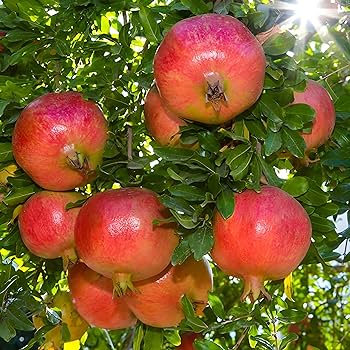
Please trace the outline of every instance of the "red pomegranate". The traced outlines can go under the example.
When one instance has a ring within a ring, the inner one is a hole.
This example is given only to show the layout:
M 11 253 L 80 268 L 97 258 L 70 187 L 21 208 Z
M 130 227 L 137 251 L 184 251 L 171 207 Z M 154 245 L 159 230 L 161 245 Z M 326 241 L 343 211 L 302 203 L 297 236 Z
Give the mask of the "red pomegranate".
M 85 100 L 78 92 L 64 92 L 62 93 L 50 93 L 42 96 L 33 101 L 23 110 L 15 126 L 12 139 L 13 153 L 17 162 L 24 170 L 37 184 L 46 189 L 58 191 L 69 190 L 86 184 L 93 176 L 94 171 L 102 159 L 103 150 L 107 137 L 107 126 L 106 121 L 101 111 L 96 104 Z
M 214 215 L 213 229 L 214 233 L 214 246 L 212 252 L 212 256 L 216 264 L 226 273 L 243 279 L 245 285 L 242 300 L 249 296 L 252 300 L 256 300 L 261 292 L 269 299 L 269 295 L 264 288 L 264 280 L 278 280 L 286 277 L 296 268 L 305 256 L 311 243 L 311 234 L 312 230 L 310 220 L 306 212 L 299 202 L 279 188 L 268 186 L 263 186 L 260 193 L 250 190 L 246 190 L 235 196 L 235 208 L 233 216 L 225 221 L 217 211 Z
M 180 126 L 188 125 L 186 122 L 179 118 L 166 107 L 163 102 L 160 96 L 156 87 L 153 87 L 148 93 L 146 97 L 144 108 L 145 122 L 148 130 L 153 137 L 160 145 L 165 146 L 175 146 L 179 144 L 180 140 Z
M 173 252 L 179 241 L 173 224 L 155 224 L 153 220 L 163 220 L 168 218 L 169 214 L 165 207 L 161 204 L 154 192 L 139 188 L 126 188 L 118 190 L 110 190 L 97 194 L 88 200 L 83 206 L 78 217 L 75 229 L 75 237 L 77 249 L 80 257 L 89 267 L 105 276 L 113 279 L 117 294 L 123 294 L 127 288 L 132 288 L 132 281 L 143 280 L 159 273 L 166 268 L 170 261 Z
M 154 71 L 156 83 L 160 93 L 166 104 L 174 113 L 184 118 L 208 124 L 220 124 L 230 120 L 253 105 L 259 97 L 263 88 L 266 61 L 262 46 L 248 29 L 238 20 L 231 16 L 215 14 L 206 14 L 185 19 L 174 25 L 166 35 L 159 47 L 154 59 Z
M 74 228 L 77 216 L 80 208 L 73 208 L 67 211 L 65 209 L 66 205 L 71 202 L 75 202 L 84 197 L 77 192 L 54 192 L 44 191 L 35 194 L 26 201 L 19 215 L 19 230 L 23 241 L 27 248 L 35 255 L 48 259 L 63 257 L 64 265 L 67 266 L 68 261 L 76 261 L 76 256 L 74 246 Z
M 199 338 L 201 338 L 201 336 L 200 334 L 192 333 L 186 333 L 181 336 L 181 345 L 175 349 L 180 350 L 196 350 L 193 345 L 195 340 Z
M 301 103 L 310 105 L 316 112 L 313 122 L 311 133 L 303 133 L 302 135 L 305 141 L 307 150 L 316 148 L 324 144 L 328 140 L 332 133 L 335 125 L 336 115 L 334 105 L 331 98 L 326 89 L 325 89 L 318 83 L 308 79 L 305 91 L 303 92 L 294 92 L 294 100 L 293 104 Z
M 150 326 L 163 328 L 166 327 L 174 327 L 178 325 L 184 317 L 181 301 L 182 296 L 185 295 L 193 302 L 197 314 L 201 315 L 207 304 L 208 298 L 208 292 L 212 290 L 213 285 L 211 268 L 206 260 L 196 261 L 192 258 L 188 258 L 182 265 L 170 266 L 163 272 L 158 275 L 146 280 L 135 283 L 136 292 L 127 294 L 126 301 L 129 307 L 140 321 Z
M 136 319 L 127 306 L 123 297 L 117 297 L 113 295 L 113 285 L 111 280 L 102 276 L 90 269 L 82 263 L 78 263 L 69 269 L 68 278 L 68 282 L 74 305 L 79 314 L 91 325 L 102 328 L 111 329 L 121 329 L 131 327 L 136 323 Z

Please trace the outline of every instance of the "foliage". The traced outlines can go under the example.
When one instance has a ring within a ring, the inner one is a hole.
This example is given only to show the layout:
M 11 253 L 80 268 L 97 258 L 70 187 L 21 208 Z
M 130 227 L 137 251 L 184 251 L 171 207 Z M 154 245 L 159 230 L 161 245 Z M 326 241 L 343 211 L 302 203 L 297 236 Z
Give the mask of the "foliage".
M 1 247 L 0 284 L 0 337 L 9 342 L 20 331 L 33 331 L 31 317 L 44 309 L 43 295 L 53 296 L 58 289 L 67 289 L 66 280 L 59 260 L 46 261 L 30 254 L 21 241 L 16 220 L 20 207 L 29 196 L 40 190 L 22 170 L 13 168 L 14 161 L 11 150 L 11 135 L 20 111 L 32 100 L 48 91 L 76 90 L 100 104 L 109 123 L 110 136 L 96 182 L 80 190 L 91 194 L 116 184 L 123 186 L 143 186 L 158 192 L 178 223 L 182 240 L 172 259 L 173 264 L 181 263 L 192 253 L 197 260 L 210 251 L 213 242 L 211 220 L 215 206 L 224 217 L 230 217 L 234 209 L 233 193 L 247 188 L 259 190 L 262 176 L 270 184 L 281 187 L 300 201 L 310 215 L 313 227 L 313 243 L 302 265 L 293 274 L 293 301 L 285 296 L 283 281 L 269 283 L 266 288 L 273 297 L 272 302 L 261 300 L 253 304 L 242 303 L 238 300 L 242 283 L 214 268 L 215 288 L 203 319 L 194 316 L 192 305 L 184 298 L 186 319 L 178 329 L 159 330 L 139 324 L 135 329 L 109 332 L 92 328 L 85 340 L 84 349 L 128 349 L 134 343 L 134 349 L 170 349 L 179 344 L 179 329 L 203 333 L 205 339 L 197 341 L 196 349 L 285 349 L 305 349 L 308 344 L 321 349 L 350 349 L 349 316 L 349 229 L 337 233 L 334 222 L 348 213 L 350 194 L 350 83 L 350 58 L 348 2 L 343 0 L 343 17 L 328 22 L 327 27 L 309 37 L 304 47 L 300 47 L 300 28 L 297 24 L 288 32 L 273 35 L 263 44 L 268 63 L 263 95 L 253 107 L 235 119 L 233 124 L 225 127 L 193 124 L 182 128 L 182 142 L 188 144 L 199 143 L 199 149 L 175 149 L 159 147 L 149 137 L 143 123 L 143 99 L 153 80 L 152 61 L 159 42 L 173 24 L 192 15 L 210 12 L 233 15 L 247 25 L 254 34 L 268 31 L 283 18 L 284 12 L 275 8 L 267 1 L 144 0 L 4 0 L 0 12 L 0 30 L 7 33 L 0 41 L 4 48 L 0 56 L 0 180 L 0 242 Z M 299 133 L 310 129 L 314 111 L 306 105 L 290 107 L 293 91 L 304 90 L 306 77 L 321 81 L 334 98 L 337 114 L 337 123 L 332 138 L 306 161 L 304 157 L 305 144 Z M 26 349 L 31 348 L 57 321 L 48 316 L 46 328 L 37 333 Z M 292 323 L 299 338 L 289 332 Z

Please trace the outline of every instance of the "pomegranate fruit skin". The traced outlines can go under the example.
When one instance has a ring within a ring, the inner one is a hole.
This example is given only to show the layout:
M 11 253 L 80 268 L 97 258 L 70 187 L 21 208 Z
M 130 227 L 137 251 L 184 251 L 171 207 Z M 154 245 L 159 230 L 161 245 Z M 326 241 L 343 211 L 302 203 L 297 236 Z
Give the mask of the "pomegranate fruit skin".
M 182 265 L 170 266 L 160 274 L 149 279 L 135 283 L 136 292 L 126 294 L 126 302 L 137 318 L 142 322 L 150 326 L 162 328 L 167 327 L 176 327 L 184 318 L 184 314 L 182 309 L 181 298 L 185 295 L 196 305 L 195 310 L 197 315 L 201 315 L 208 302 L 208 292 L 212 290 L 213 284 L 212 272 L 209 264 L 207 260 L 196 261 L 192 258 L 188 258 Z
M 188 125 L 185 121 L 179 118 L 165 106 L 160 96 L 156 87 L 153 87 L 148 93 L 145 100 L 144 110 L 145 120 L 146 126 L 149 132 L 156 142 L 162 146 L 175 146 L 179 144 L 180 140 L 180 126 Z
M 245 288 L 242 296 L 243 300 L 249 295 L 254 300 L 258 298 L 261 292 L 268 297 L 263 284 L 264 280 L 277 280 L 287 277 L 299 264 L 305 256 L 310 245 L 312 229 L 309 217 L 301 204 L 287 193 L 277 187 L 267 186 L 262 186 L 260 194 L 250 189 L 235 195 L 235 207 L 234 214 L 226 221 L 216 210 L 213 222 L 214 246 L 211 255 L 215 263 L 226 273 L 244 279 Z
M 48 259 L 52 259 L 60 257 L 75 258 L 74 245 L 74 230 L 75 224 L 80 208 L 73 208 L 67 211 L 65 209 L 66 205 L 71 202 L 75 202 L 83 198 L 81 194 L 74 192 L 58 192 L 42 191 L 31 196 L 24 204 L 18 219 L 20 235 L 27 248 L 35 255 Z
M 166 268 L 170 262 L 172 254 L 178 243 L 178 238 L 173 224 L 164 224 L 156 225 L 153 221 L 157 219 L 165 219 L 169 218 L 168 210 L 161 204 L 156 194 L 150 190 L 139 188 L 125 188 L 117 190 L 110 190 L 94 195 L 83 205 L 78 216 L 75 229 L 75 240 L 79 257 L 92 269 L 107 277 L 115 280 L 115 282 L 126 280 L 136 281 L 146 279 L 159 273 Z
M 58 191 L 70 190 L 76 187 L 83 186 L 93 178 L 93 173 L 97 166 L 102 160 L 102 156 L 107 137 L 107 123 L 101 111 L 95 103 L 83 99 L 81 94 L 74 92 L 64 92 L 60 93 L 49 93 L 34 100 L 23 110 L 15 126 L 12 138 L 13 152 L 16 161 L 33 180 L 44 189 Z
M 182 118 L 209 124 L 220 124 L 230 120 L 250 107 L 257 101 L 263 89 L 266 61 L 263 49 L 261 45 L 250 31 L 238 20 L 231 16 L 215 14 L 206 14 L 182 20 L 173 26 L 164 38 L 157 51 L 154 60 L 154 73 L 156 82 L 160 95 L 170 109 Z
M 328 140 L 332 133 L 335 125 L 336 117 L 335 107 L 329 94 L 326 89 L 316 82 L 308 79 L 306 89 L 302 92 L 294 92 L 294 100 L 293 104 L 301 103 L 310 105 L 315 111 L 315 116 L 313 122 L 311 133 L 303 133 L 302 136 L 304 138 L 306 145 L 306 150 L 309 150 L 317 148 L 322 145 Z
M 82 263 L 78 263 L 69 269 L 68 274 L 68 282 L 74 305 L 79 314 L 91 325 L 102 328 L 111 329 L 122 329 L 130 327 L 136 323 L 136 319 L 127 306 L 123 297 L 117 297 L 113 295 L 113 285 L 111 280 L 106 278 L 92 270 Z

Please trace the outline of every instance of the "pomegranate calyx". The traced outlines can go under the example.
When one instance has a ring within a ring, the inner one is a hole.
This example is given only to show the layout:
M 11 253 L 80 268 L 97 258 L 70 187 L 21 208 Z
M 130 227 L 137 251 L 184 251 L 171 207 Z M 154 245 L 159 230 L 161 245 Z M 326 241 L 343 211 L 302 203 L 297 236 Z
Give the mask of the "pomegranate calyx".
M 243 293 L 241 297 L 241 301 L 245 301 L 246 298 L 249 297 L 251 302 L 253 302 L 257 300 L 260 296 L 262 294 L 267 300 L 271 300 L 271 297 L 264 287 L 264 279 L 260 277 L 256 276 L 247 276 L 245 277 L 244 278 L 244 289 Z
M 126 294 L 129 290 L 133 292 L 137 292 L 137 290 L 134 286 L 131 280 L 131 274 L 123 273 L 116 273 L 112 275 L 113 286 L 114 288 L 113 293 L 120 297 Z
M 210 103 L 216 112 L 219 112 L 221 108 L 221 105 L 227 102 L 227 97 L 225 93 L 223 84 L 223 80 L 219 73 L 213 72 L 211 72 L 205 76 L 207 84 L 206 97 L 206 103 Z
M 78 257 L 74 248 L 70 248 L 66 250 L 65 250 L 62 256 L 63 263 L 63 267 L 64 271 L 68 271 L 67 270 L 70 266 L 75 264 L 78 260 Z
M 66 152 L 66 159 L 69 166 L 74 170 L 81 172 L 84 176 L 85 177 L 89 177 L 93 172 L 93 170 L 91 170 L 87 156 L 73 149 L 68 152 Z

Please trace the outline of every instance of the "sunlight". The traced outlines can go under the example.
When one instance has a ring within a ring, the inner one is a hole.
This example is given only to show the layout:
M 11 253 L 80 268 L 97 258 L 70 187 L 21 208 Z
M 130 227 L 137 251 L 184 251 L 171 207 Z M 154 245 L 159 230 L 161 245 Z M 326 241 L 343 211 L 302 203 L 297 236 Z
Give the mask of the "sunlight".
M 320 0 L 298 0 L 298 2 L 295 6 L 295 10 L 294 10 L 297 17 L 301 19 L 302 22 L 306 22 L 309 21 L 313 23 L 317 21 L 321 13 L 321 10 L 319 6 L 320 4 Z

